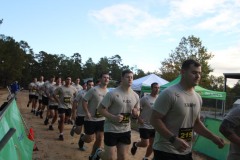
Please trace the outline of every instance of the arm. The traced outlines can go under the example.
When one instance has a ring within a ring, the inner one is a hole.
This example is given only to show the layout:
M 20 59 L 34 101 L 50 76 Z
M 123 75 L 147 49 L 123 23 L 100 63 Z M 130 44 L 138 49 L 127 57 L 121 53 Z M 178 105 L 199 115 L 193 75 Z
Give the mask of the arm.
M 123 119 L 123 115 L 119 115 L 121 114 L 117 115 L 117 116 L 110 113 L 108 111 L 106 108 L 107 107 L 104 107 L 101 103 L 99 107 L 98 106 L 98 111 L 101 115 L 114 122 L 121 122 Z
M 223 148 L 224 147 L 224 143 L 223 139 L 222 139 L 211 132 L 204 126 L 199 117 L 200 116 L 198 116 L 195 122 L 194 127 L 194 131 L 202 136 L 203 136 L 213 141 L 214 144 L 215 142 L 216 146 L 217 144 L 219 148 Z
M 74 120 L 75 122 L 76 118 L 76 113 L 78 102 L 74 100 L 72 110 L 72 120 Z
M 171 138 L 175 136 L 166 126 L 163 121 L 164 116 L 160 113 L 155 110 L 154 111 L 153 109 L 152 114 L 150 118 L 150 122 L 158 133 L 166 139 L 170 140 Z M 189 147 L 190 147 L 187 142 L 177 137 L 175 137 L 173 142 L 171 142 L 174 147 L 180 152 L 186 151 L 185 150 Z
M 240 147 L 240 137 L 236 134 L 234 130 L 235 126 L 233 123 L 227 120 L 223 120 L 222 124 L 220 126 L 219 131 L 230 141 L 239 147 Z
M 86 116 L 89 120 L 93 118 L 92 117 L 88 109 L 88 100 L 87 102 L 84 98 L 82 102 L 83 109 L 86 115 Z

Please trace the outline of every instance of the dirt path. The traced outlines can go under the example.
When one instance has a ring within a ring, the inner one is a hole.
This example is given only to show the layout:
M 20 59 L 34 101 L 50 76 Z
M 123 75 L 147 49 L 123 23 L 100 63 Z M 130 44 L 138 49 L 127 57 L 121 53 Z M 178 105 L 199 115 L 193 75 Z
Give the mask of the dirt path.
M 58 138 L 59 134 L 56 123 L 54 126 L 55 131 L 50 131 L 47 126 L 43 123 L 44 119 L 41 119 L 31 113 L 31 107 L 27 107 L 28 95 L 28 91 L 21 91 L 18 95 L 17 103 L 21 113 L 27 125 L 27 128 L 33 128 L 34 132 L 34 136 L 37 147 L 40 151 L 33 151 L 33 160 L 88 160 L 88 155 L 89 157 L 92 147 L 92 143 L 86 144 L 87 150 L 85 151 L 79 151 L 77 143 L 80 136 L 76 135 L 72 138 L 69 133 L 72 125 L 66 125 L 64 132 L 64 141 L 59 141 Z M 136 155 L 134 156 L 131 155 L 130 151 L 128 152 L 129 160 L 141 160 L 144 156 L 145 152 L 145 148 L 138 148 Z M 6 90 L 0 90 L 0 102 L 1 104 L 5 101 L 8 94 Z M 132 131 L 132 141 L 136 141 L 139 139 L 139 135 L 137 131 Z M 195 160 L 202 160 L 207 158 L 201 158 L 197 155 L 193 155 Z M 45 112 L 44 115 L 45 118 Z

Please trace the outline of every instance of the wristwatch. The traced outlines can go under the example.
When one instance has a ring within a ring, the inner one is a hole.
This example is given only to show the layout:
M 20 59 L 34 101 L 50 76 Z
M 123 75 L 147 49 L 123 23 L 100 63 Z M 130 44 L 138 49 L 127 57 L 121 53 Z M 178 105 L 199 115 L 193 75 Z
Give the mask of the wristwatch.
M 169 142 L 174 143 L 176 139 L 176 136 L 174 135 L 169 138 Z

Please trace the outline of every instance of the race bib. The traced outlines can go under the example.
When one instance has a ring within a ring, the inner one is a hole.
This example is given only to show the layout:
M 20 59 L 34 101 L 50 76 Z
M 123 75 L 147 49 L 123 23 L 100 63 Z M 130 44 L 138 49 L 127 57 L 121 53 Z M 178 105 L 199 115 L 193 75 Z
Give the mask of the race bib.
M 132 114 L 128 113 L 121 113 L 122 116 L 123 114 L 123 120 L 119 123 L 129 123 L 130 121 L 130 115 Z
M 97 108 L 95 112 L 95 117 L 98 118 L 104 117 L 97 111 Z
M 190 128 L 181 128 L 179 129 L 179 133 L 178 137 L 184 140 L 189 142 L 190 140 L 191 142 L 192 138 L 193 128 L 192 127 Z
M 36 92 L 38 90 L 34 89 L 33 88 L 32 92 Z
M 64 103 L 70 103 L 71 101 L 71 97 L 64 97 Z

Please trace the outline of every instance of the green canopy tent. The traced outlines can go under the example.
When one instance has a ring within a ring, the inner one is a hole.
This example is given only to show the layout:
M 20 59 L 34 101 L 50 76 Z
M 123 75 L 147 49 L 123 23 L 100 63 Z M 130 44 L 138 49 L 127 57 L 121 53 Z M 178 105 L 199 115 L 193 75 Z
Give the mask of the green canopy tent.
M 209 90 L 199 86 L 196 86 L 195 89 L 195 91 L 199 93 L 202 98 L 206 98 L 211 99 L 221 100 L 225 101 L 226 99 L 226 92 L 222 92 Z M 164 85 L 160 86 L 160 89 L 161 91 L 168 87 L 169 87 L 176 84 L 180 82 L 181 77 L 180 74 L 177 78 L 170 82 Z

